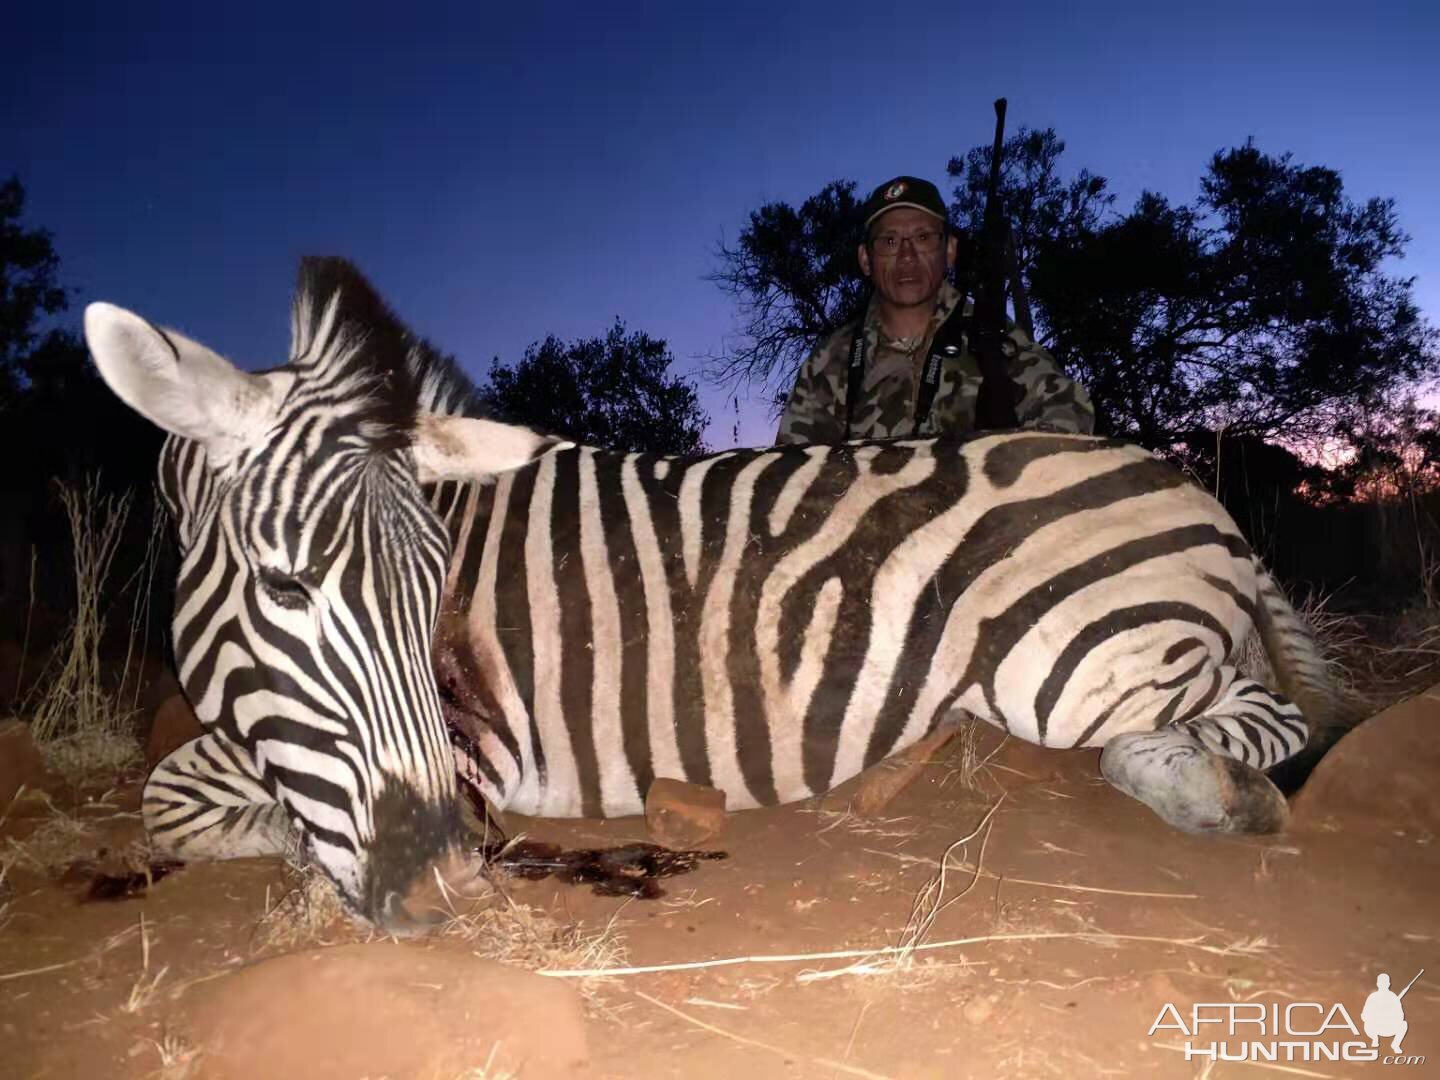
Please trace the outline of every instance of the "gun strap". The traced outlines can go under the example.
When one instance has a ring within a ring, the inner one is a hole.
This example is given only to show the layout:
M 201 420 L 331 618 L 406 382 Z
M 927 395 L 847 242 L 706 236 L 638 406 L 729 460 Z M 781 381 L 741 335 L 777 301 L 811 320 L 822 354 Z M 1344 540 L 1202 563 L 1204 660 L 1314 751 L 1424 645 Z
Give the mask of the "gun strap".
M 863 390 L 863 377 L 866 364 L 866 340 L 864 332 L 865 319 L 862 317 L 853 333 L 850 345 L 845 407 L 846 411 L 846 442 L 853 438 L 853 424 L 858 400 Z
M 916 435 L 920 434 L 930 414 L 939 386 L 945 362 L 959 359 L 964 350 L 965 338 L 969 328 L 969 319 L 964 316 L 964 303 L 963 298 L 947 320 L 936 331 L 921 376 L 917 397 L 913 430 Z
M 936 331 L 920 376 L 912 428 L 912 434 L 920 434 L 931 412 L 946 361 L 957 359 L 962 354 L 970 320 L 963 315 L 964 297 Z M 853 427 L 856 408 L 863 390 L 864 372 L 868 362 L 863 318 L 853 333 L 850 344 L 846 394 L 846 440 L 854 437 Z

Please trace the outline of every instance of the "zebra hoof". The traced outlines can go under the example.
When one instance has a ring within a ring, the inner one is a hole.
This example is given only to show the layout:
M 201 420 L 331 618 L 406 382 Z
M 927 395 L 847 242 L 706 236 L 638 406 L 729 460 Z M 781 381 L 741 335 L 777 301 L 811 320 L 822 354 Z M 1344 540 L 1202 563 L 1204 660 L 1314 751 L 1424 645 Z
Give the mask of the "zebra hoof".
M 1282 831 L 1289 822 L 1289 807 L 1281 791 L 1260 771 L 1240 761 L 1213 753 L 1187 732 L 1172 730 L 1119 735 L 1108 742 L 1101 754 L 1100 770 L 1110 784 L 1147 805 L 1171 826 L 1189 833 L 1272 833 Z

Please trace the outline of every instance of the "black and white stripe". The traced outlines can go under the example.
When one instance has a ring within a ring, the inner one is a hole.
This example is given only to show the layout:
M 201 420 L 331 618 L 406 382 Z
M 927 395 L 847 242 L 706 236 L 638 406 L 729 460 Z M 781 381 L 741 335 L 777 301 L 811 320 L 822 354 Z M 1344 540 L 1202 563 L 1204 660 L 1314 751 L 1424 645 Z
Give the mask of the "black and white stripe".
M 1215 758 L 1263 769 L 1296 753 L 1307 738 L 1299 707 L 1236 673 L 1231 658 L 1257 624 L 1284 683 L 1314 725 L 1334 722 L 1335 694 L 1299 621 L 1219 504 L 1145 451 L 1113 439 L 1041 433 L 730 451 L 689 460 L 594 450 L 474 417 L 474 389 L 445 361 L 403 329 L 349 264 L 321 259 L 303 268 L 289 364 L 248 376 L 194 342 L 106 304 L 87 309 L 86 332 L 103 375 L 121 397 L 170 432 L 160 477 L 183 547 L 173 629 L 182 682 L 208 733 L 158 767 L 145 793 L 146 821 L 157 843 L 191 859 L 277 850 L 288 822 L 359 911 L 394 923 L 407 889 L 456 844 L 455 771 L 498 807 L 549 816 L 634 814 L 654 778 L 673 777 L 723 788 L 732 808 L 797 800 L 823 792 L 969 711 L 1026 740 L 1050 747 L 1107 746 L 1118 785 L 1157 806 L 1178 782 L 1200 811 L 1166 815 L 1182 827 L 1211 828 L 1214 792 L 1234 786 L 1188 766 L 1177 780 L 1151 763 Z
M 473 739 L 464 768 L 491 801 L 531 814 L 601 816 L 638 812 L 651 779 L 668 775 L 722 788 L 733 807 L 773 804 L 817 795 L 932 731 L 962 708 L 1028 741 L 1053 747 L 1100 746 L 1115 734 L 1184 723 L 1213 749 L 1263 769 L 1297 751 L 1306 739 L 1298 709 L 1237 674 L 1230 661 L 1265 604 L 1289 610 L 1227 514 L 1175 470 L 1132 445 L 1095 437 L 1011 432 L 976 438 L 733 451 L 687 461 L 566 446 L 490 483 L 440 489 L 435 500 L 453 542 L 441 653 L 474 655 L 473 672 L 451 678 L 476 705 L 450 708 L 451 720 Z M 1329 692 L 1317 659 L 1296 691 L 1322 702 Z M 1282 638 L 1295 653 L 1314 659 L 1314 650 L 1291 623 Z
M 87 332 L 103 373 L 122 396 L 171 431 L 160 462 L 160 489 L 176 526 L 181 555 L 172 626 L 180 681 L 208 733 L 162 762 L 148 782 L 142 808 L 154 844 L 186 859 L 280 851 L 291 826 L 355 908 L 390 926 L 405 922 L 404 897 L 429 866 L 453 853 L 458 839 L 455 775 L 430 663 L 431 638 L 440 602 L 450 542 L 417 486 L 411 441 L 417 418 L 444 403 L 423 372 L 444 364 L 394 322 L 372 292 L 344 265 L 307 264 L 294 310 L 292 359 L 276 371 L 247 376 L 184 337 L 102 305 L 87 315 Z

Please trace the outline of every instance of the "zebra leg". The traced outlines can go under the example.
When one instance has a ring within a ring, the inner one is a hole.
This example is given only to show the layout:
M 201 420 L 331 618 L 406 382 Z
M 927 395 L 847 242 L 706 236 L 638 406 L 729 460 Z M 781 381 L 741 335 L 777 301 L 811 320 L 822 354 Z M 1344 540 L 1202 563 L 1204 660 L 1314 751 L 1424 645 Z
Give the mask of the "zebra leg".
M 1288 822 L 1289 808 L 1281 791 L 1261 772 L 1299 751 L 1306 742 L 1306 727 L 1297 707 L 1252 680 L 1236 678 L 1222 698 L 1200 716 L 1156 731 L 1120 734 L 1107 741 L 1101 756 L 1101 772 L 1111 784 L 1147 805 L 1173 826 L 1187 832 L 1262 833 L 1281 831 Z
M 251 754 L 218 731 L 212 731 L 172 751 L 152 772 L 143 791 L 142 815 L 154 848 L 185 860 L 214 860 L 286 854 L 292 834 L 287 814 L 264 785 Z

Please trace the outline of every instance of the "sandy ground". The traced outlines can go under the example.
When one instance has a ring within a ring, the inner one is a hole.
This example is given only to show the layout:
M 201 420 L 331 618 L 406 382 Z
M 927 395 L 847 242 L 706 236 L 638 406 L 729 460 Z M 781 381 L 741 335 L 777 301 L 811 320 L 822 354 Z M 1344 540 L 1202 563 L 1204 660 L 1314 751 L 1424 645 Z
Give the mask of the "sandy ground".
M 542 978 L 477 957 L 495 950 L 473 933 L 413 941 L 374 940 L 338 922 L 311 939 L 277 943 L 267 913 L 290 885 L 276 859 L 183 867 L 132 900 L 81 902 L 93 875 L 12 864 L 0 933 L 0 1075 L 7 1077 L 391 1076 L 784 1077 L 1260 1076 L 1255 1066 L 1185 1059 L 1182 1031 L 1148 1032 L 1168 1003 L 1187 1021 L 1196 1003 L 1341 1003 L 1355 1023 L 1380 971 L 1399 989 L 1422 967 L 1428 970 L 1403 999 L 1409 1027 L 1403 1051 L 1429 1061 L 1400 1067 L 1402 1075 L 1440 1077 L 1440 795 L 1415 795 L 1439 787 L 1440 697 L 1402 704 L 1398 757 L 1374 750 L 1327 760 L 1344 796 L 1311 800 L 1286 834 L 1259 839 L 1181 836 L 1098 778 L 1097 752 L 1046 752 L 985 733 L 936 760 L 878 816 L 862 819 L 844 813 L 854 783 L 818 802 L 731 815 L 714 845 L 730 855 L 665 882 L 666 895 L 650 901 L 597 896 L 584 887 L 512 879 L 491 905 L 522 905 L 584 934 L 605 929 L 629 966 L 748 960 L 591 980 Z M 139 835 L 135 782 L 62 807 L 112 852 Z M 533 838 L 574 847 L 605 847 L 645 838 L 643 820 L 556 822 L 509 819 Z M 936 896 L 938 860 L 989 819 L 950 855 L 939 906 L 910 956 L 823 957 L 904 943 L 917 899 Z M 21 800 L 0 828 L 0 844 L 33 837 L 54 813 L 43 803 Z M 1311 1060 L 1268 1075 L 1363 1076 L 1385 1065 Z

